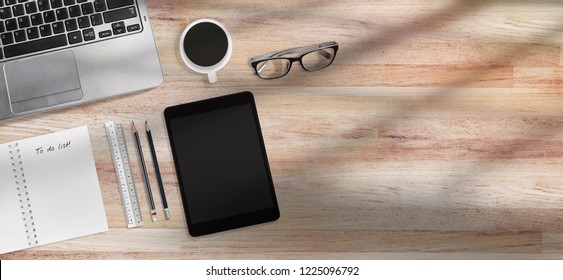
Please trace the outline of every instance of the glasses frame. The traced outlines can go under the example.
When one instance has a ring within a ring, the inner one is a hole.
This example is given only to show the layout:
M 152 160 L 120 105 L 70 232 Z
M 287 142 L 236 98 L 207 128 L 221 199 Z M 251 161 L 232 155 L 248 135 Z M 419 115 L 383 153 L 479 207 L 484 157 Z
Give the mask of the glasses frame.
M 298 61 L 303 69 L 310 72 L 320 70 L 330 66 L 333 62 L 336 56 L 339 47 L 337 42 L 334 41 L 324 42 L 325 43 L 316 44 L 295 48 L 279 51 L 269 53 L 251 58 L 250 60 L 250 64 L 253 69 L 258 76 L 263 79 L 275 79 L 280 78 L 287 75 L 289 72 L 293 63 L 294 62 Z M 306 68 L 303 64 L 302 58 L 308 54 L 320 51 L 325 49 L 333 49 L 334 53 L 331 60 L 327 65 L 320 68 L 311 70 Z M 289 62 L 287 68 L 284 73 L 274 77 L 264 77 L 260 75 L 260 71 L 258 68 L 258 64 L 265 61 L 269 61 L 272 60 L 285 60 Z M 289 57 L 284 56 L 290 54 L 297 54 L 297 56 Z

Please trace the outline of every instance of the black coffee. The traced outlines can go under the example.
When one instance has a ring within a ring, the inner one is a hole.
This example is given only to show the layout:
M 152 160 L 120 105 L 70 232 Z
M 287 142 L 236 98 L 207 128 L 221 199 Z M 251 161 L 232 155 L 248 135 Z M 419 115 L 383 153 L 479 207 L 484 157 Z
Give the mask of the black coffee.
M 215 24 L 207 22 L 203 22 L 195 25 L 187 32 L 183 44 L 185 52 L 190 61 L 191 61 L 195 64 L 203 67 L 207 67 L 215 65 L 221 61 L 227 53 L 228 47 L 228 40 L 226 34 L 220 27 Z

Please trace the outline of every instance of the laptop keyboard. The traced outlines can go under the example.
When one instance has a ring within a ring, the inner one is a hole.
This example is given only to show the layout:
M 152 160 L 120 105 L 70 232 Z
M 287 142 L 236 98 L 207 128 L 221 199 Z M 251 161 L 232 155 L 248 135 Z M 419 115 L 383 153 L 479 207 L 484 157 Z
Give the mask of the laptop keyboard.
M 45 51 L 92 43 L 128 35 L 129 34 L 141 32 L 143 28 L 137 9 L 136 0 L 0 0 L 0 62 Z

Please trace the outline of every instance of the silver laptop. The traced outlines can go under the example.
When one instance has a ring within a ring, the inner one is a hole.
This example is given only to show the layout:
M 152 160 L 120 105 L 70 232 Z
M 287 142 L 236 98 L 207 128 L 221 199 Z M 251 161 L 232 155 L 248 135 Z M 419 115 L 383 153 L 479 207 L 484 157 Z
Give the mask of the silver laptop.
M 82 103 L 155 87 L 162 83 L 163 76 L 147 12 L 145 0 L 0 0 L 0 120 Z

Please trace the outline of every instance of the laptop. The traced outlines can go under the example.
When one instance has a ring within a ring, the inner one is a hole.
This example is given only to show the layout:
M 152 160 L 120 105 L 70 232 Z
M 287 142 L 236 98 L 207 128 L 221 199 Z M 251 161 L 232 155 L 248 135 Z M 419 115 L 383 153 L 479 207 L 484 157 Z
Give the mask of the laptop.
M 147 11 L 145 0 L 0 0 L 0 121 L 20 116 L 83 103 L 123 94 L 144 90 L 158 86 L 163 82 L 163 76 Z

